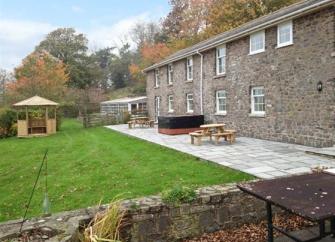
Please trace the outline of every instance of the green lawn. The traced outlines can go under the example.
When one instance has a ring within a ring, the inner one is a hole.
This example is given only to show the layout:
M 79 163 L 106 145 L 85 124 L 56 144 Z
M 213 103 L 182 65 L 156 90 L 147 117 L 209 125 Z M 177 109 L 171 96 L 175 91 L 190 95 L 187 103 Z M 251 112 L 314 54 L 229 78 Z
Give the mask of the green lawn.
M 30 194 L 44 152 L 48 147 L 49 193 L 52 212 L 72 209 L 95 205 L 101 200 L 106 203 L 112 199 L 115 195 L 122 194 L 124 198 L 135 197 L 158 193 L 177 184 L 200 186 L 245 180 L 253 177 L 246 174 L 203 161 L 188 155 L 150 143 L 126 136 L 102 127 L 83 129 L 79 122 L 72 120 L 64 120 L 62 130 L 55 135 L 47 137 L 24 139 L 13 138 L 0 140 L 0 221 L 22 217 L 25 204 Z M 40 215 L 42 211 L 43 189 L 43 182 L 40 180 L 28 216 Z

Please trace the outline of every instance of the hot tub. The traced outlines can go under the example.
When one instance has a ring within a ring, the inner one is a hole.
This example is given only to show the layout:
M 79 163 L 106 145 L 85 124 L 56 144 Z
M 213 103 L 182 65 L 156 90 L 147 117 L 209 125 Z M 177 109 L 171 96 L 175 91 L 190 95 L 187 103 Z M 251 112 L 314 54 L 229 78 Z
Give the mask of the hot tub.
M 196 130 L 199 130 L 200 126 L 200 125 L 204 124 L 204 116 L 202 115 L 189 115 L 187 116 L 162 116 L 158 117 L 158 132 L 163 134 L 174 135 L 183 134 L 187 134 Z

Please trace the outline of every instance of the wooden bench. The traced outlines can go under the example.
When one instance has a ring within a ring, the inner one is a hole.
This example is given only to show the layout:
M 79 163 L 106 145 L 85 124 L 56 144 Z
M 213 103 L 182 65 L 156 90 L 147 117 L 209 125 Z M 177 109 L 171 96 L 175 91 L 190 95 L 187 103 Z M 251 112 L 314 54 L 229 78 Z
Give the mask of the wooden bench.
M 189 134 L 191 138 L 191 144 L 198 145 L 200 146 L 202 143 L 202 137 L 204 137 L 204 134 L 200 132 L 197 131 L 193 132 L 189 133 Z
M 236 139 L 236 132 L 237 134 L 236 130 L 230 130 L 228 129 L 223 131 L 231 133 L 232 144 L 233 143 L 235 143 Z
M 215 139 L 215 144 L 219 144 L 219 142 L 220 138 L 224 138 L 225 140 L 226 141 L 230 143 L 228 144 L 232 144 L 233 142 L 233 137 L 232 139 L 233 133 L 224 131 L 224 132 L 212 134 L 212 135 Z

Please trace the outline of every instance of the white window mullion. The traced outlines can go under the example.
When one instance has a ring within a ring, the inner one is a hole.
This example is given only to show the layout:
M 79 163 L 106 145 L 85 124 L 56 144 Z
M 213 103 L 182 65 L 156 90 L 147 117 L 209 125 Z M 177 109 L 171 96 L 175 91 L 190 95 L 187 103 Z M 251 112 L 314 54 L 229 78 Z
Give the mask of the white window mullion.
M 225 74 L 226 70 L 226 47 L 225 45 L 223 46 L 217 47 L 216 52 L 216 74 L 219 75 Z
M 168 112 L 174 112 L 174 106 L 173 108 L 174 104 L 173 95 L 169 95 L 168 98 Z
M 191 56 L 192 57 L 188 57 L 187 60 L 187 71 L 186 69 L 187 75 L 187 81 L 192 81 L 193 79 L 193 57 Z
M 291 21 L 277 25 L 277 47 L 281 47 L 293 44 L 293 22 Z
M 259 115 L 263 115 L 265 114 L 265 110 L 264 93 L 264 87 L 253 87 L 251 90 L 251 113 L 254 114 Z
M 226 109 L 226 91 L 222 90 L 220 90 L 216 92 L 216 113 L 219 114 L 226 114 L 227 110 Z
M 160 76 L 159 69 L 155 69 L 154 73 L 155 71 L 155 87 L 159 87 L 160 83 L 160 79 L 159 81 Z
M 187 93 L 186 98 L 187 112 L 189 113 L 193 113 L 194 104 L 193 101 L 193 94 L 188 94 Z
M 250 44 L 249 42 L 250 50 L 250 55 L 260 53 L 265 51 L 265 31 L 263 30 L 250 35 Z
M 170 64 L 168 66 L 168 85 L 172 85 L 173 83 L 173 66 L 174 65 Z

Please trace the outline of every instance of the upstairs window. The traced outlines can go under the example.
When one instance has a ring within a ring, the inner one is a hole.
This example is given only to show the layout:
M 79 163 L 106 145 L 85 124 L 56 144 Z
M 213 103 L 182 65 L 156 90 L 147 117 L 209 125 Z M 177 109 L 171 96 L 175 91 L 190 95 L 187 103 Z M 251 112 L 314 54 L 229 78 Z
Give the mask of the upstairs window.
M 159 81 L 160 76 L 159 69 L 155 69 L 155 87 L 159 87 L 160 83 L 160 79 Z
M 216 92 L 216 113 L 219 114 L 226 114 L 226 91 L 222 90 L 220 90 Z
M 168 98 L 168 112 L 174 112 L 174 108 L 173 105 L 174 107 L 174 102 L 173 95 L 169 95 Z
M 261 31 L 250 35 L 250 54 L 254 54 L 264 52 L 265 50 L 265 31 Z
M 290 22 L 281 23 L 283 24 L 278 25 L 277 30 L 277 47 L 281 47 L 293 44 L 293 26 L 292 21 L 288 21 Z
M 225 46 L 221 46 L 216 49 L 216 74 L 219 75 L 225 74 L 226 68 L 225 69 L 226 61 L 226 48 Z
M 263 115 L 265 114 L 265 110 L 264 91 L 264 87 L 255 87 L 251 89 L 251 113 L 254 114 Z
M 193 99 L 193 94 L 188 94 L 186 95 L 187 107 L 187 112 L 189 113 L 193 113 L 194 106 Z
M 170 64 L 168 66 L 168 85 L 172 85 L 173 83 L 173 66 L 174 65 Z
M 193 57 L 191 56 L 192 57 L 188 57 L 187 60 L 187 81 L 192 81 L 193 79 Z

